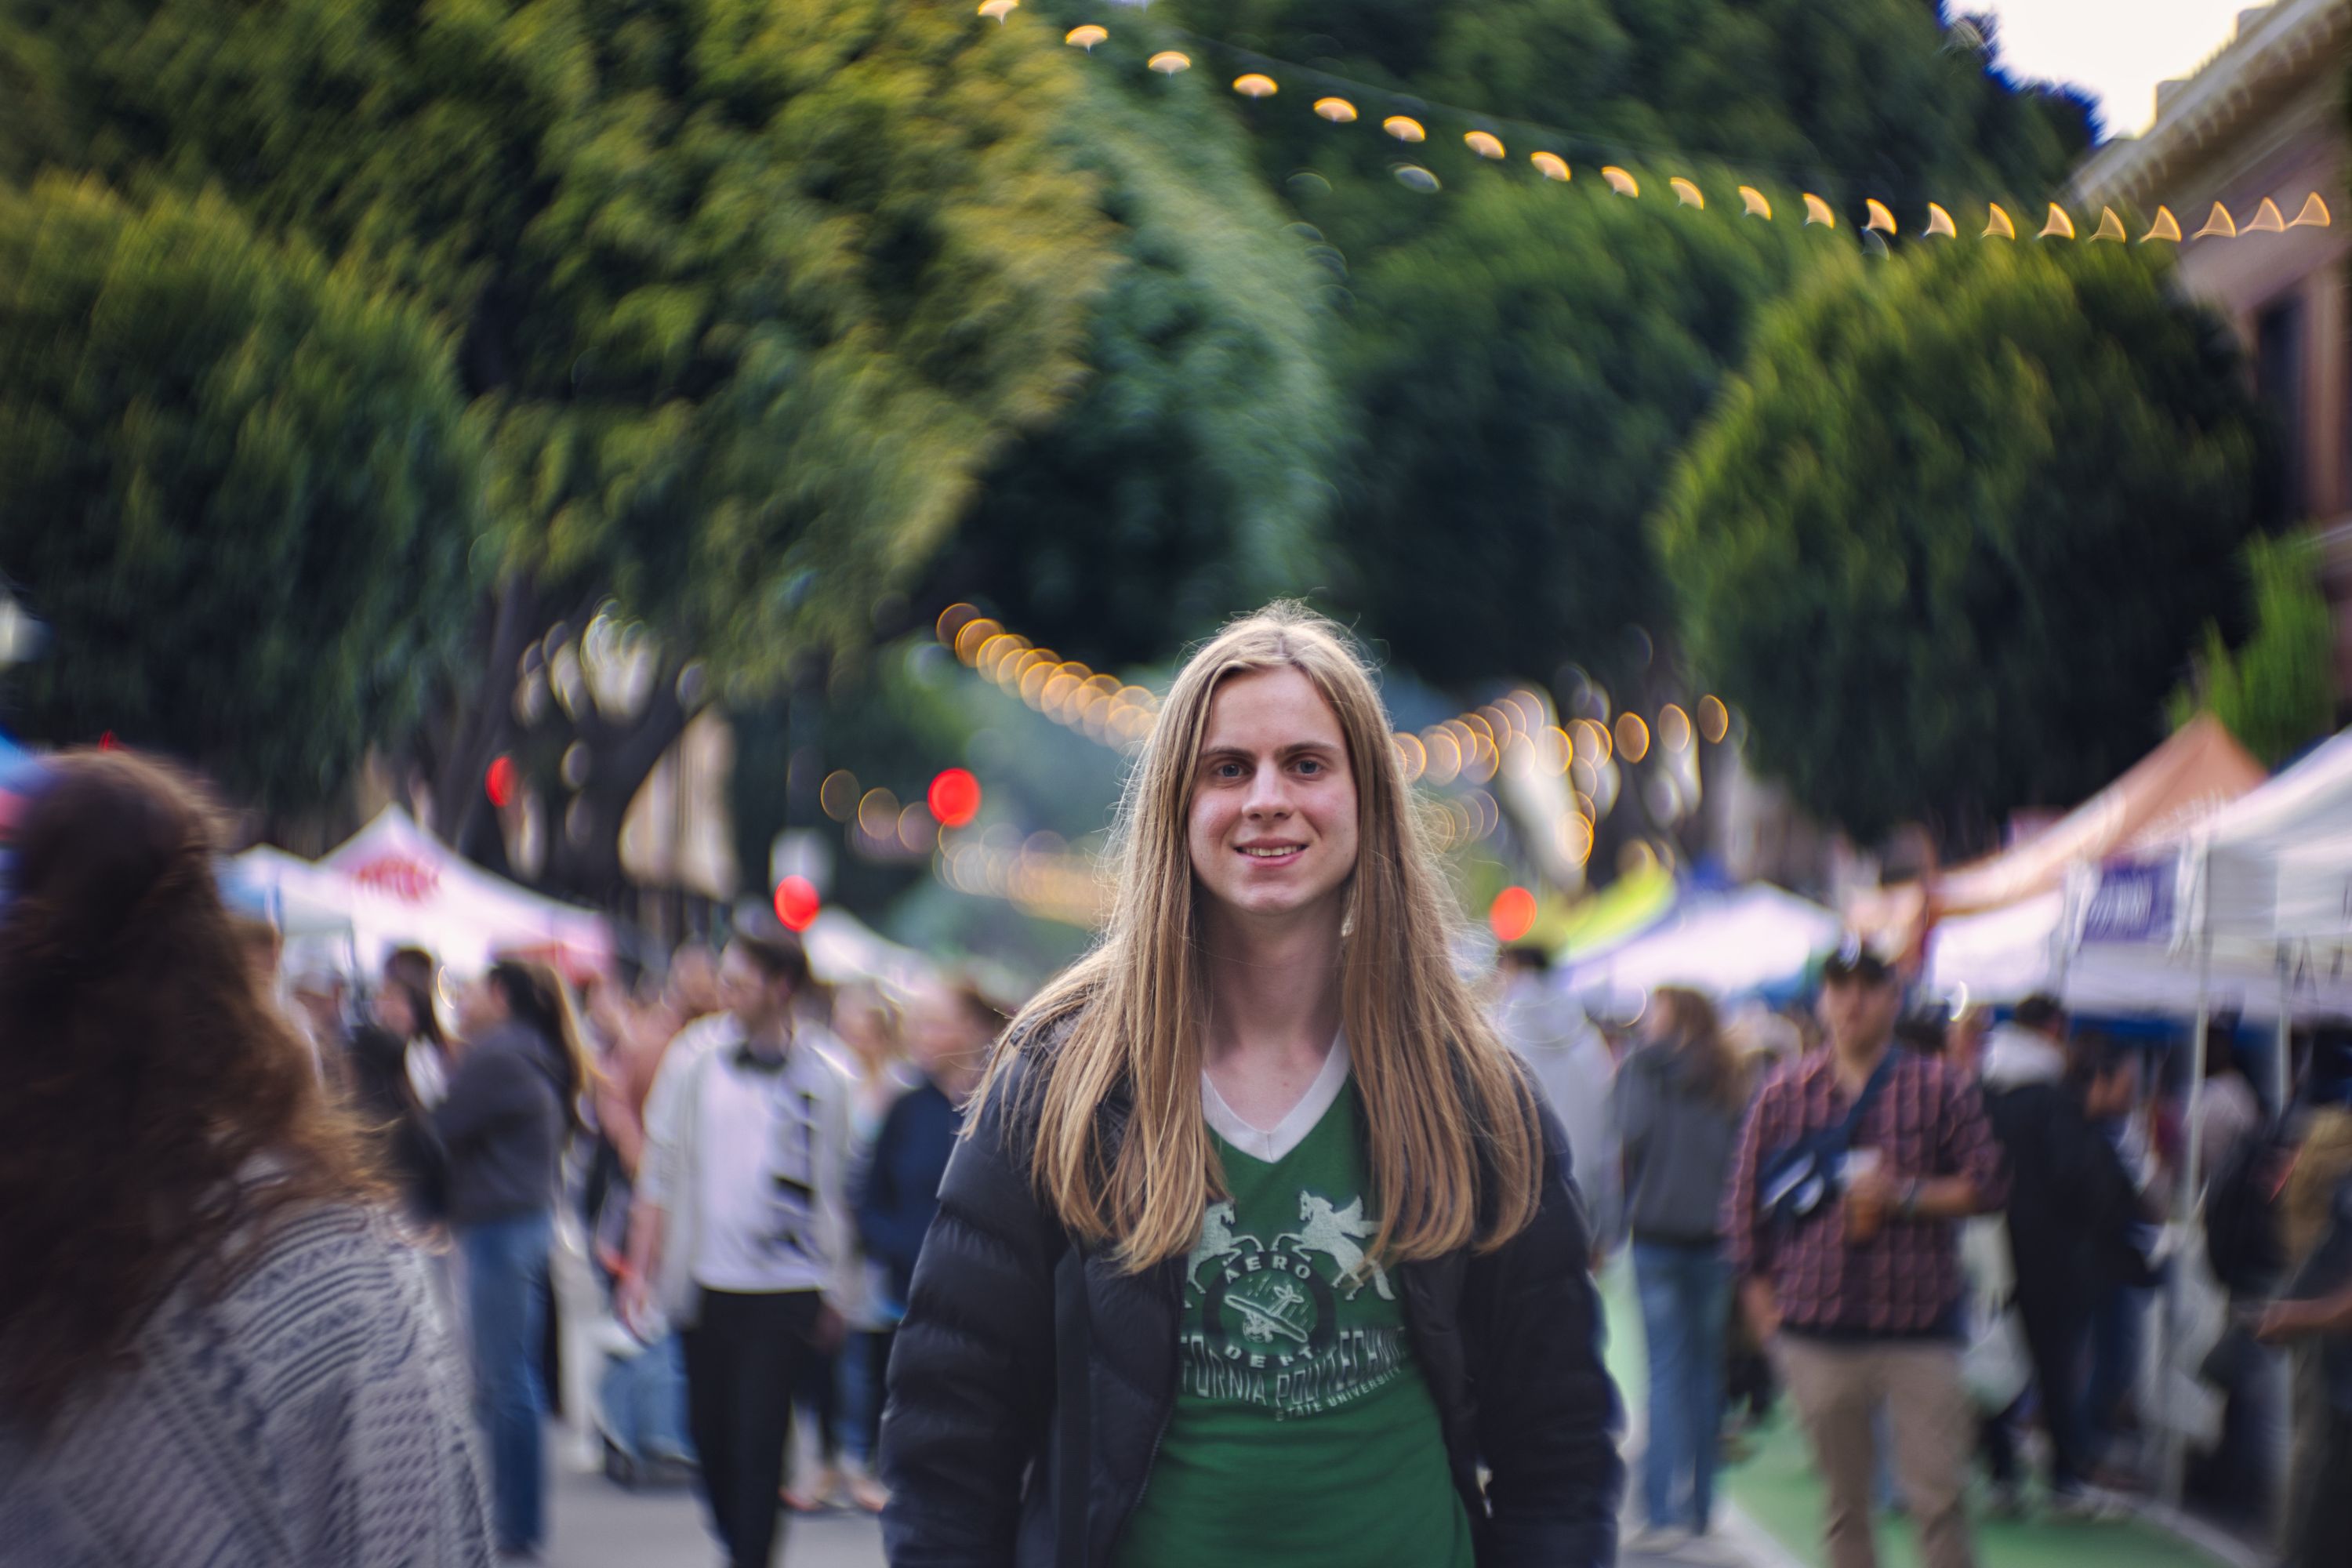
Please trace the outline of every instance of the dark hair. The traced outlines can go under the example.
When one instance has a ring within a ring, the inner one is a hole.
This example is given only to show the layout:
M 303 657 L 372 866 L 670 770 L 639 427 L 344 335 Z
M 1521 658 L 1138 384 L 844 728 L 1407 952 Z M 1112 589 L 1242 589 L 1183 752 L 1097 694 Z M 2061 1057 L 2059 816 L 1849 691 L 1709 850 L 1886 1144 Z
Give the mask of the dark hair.
M 1900 983 L 1900 976 L 1885 959 L 1858 938 L 1850 935 L 1823 962 L 1821 977 L 1823 986 L 1857 983 L 1873 989 Z
M 1939 1058 L 1945 1053 L 1948 1041 L 1948 1024 L 1942 1016 L 1915 1013 L 1899 1019 L 1894 1027 L 1893 1037 L 1897 1044 L 1919 1055 L 1931 1058 Z
M 410 1008 L 413 1017 L 413 1036 L 421 1036 L 438 1047 L 446 1046 L 446 1040 L 430 991 L 404 978 L 395 976 L 387 980 L 384 989 L 401 995 Z
M 2234 1037 L 2214 1036 L 2209 1032 L 2206 1047 L 2205 1077 L 2209 1079 L 2231 1072 L 2242 1070 Z
M 1665 985 L 1652 993 L 1651 1005 L 1660 1009 L 1671 1031 L 1666 1046 L 1681 1062 L 1700 1096 L 1727 1110 L 1737 1111 L 1746 1103 L 1748 1084 L 1743 1064 L 1721 1032 L 1718 1011 L 1708 996 L 1692 988 Z
M 325 1103 L 307 1046 L 263 994 L 214 878 L 222 837 L 212 806 L 191 779 L 119 749 L 60 756 L 20 819 L 9 898 L 0 916 L 0 1409 L 40 1432 L 95 1383 L 130 1364 L 142 1324 L 184 1280 L 213 1300 L 260 1253 L 280 1219 L 300 1207 L 383 1197 L 356 1125 Z
M 2091 1030 L 2078 1035 L 2069 1047 L 2067 1080 L 2080 1091 L 2138 1064 L 2138 1053 L 2117 1038 L 2102 1031 Z
M 1552 966 L 1550 955 L 1547 950 L 1534 944 L 1519 944 L 1501 948 L 1497 960 L 1498 967 L 1505 971 L 1541 974 L 1549 972 Z
M 595 1074 L 562 980 L 547 964 L 503 958 L 494 963 L 487 974 L 488 983 L 500 994 L 512 1018 L 535 1033 L 554 1048 L 562 1064 L 562 1100 L 567 1121 L 575 1131 L 583 1127 L 580 1100 Z
M 2053 996 L 2045 993 L 2035 993 L 2019 1003 L 2012 1015 L 2012 1021 L 2020 1027 L 2043 1033 L 2063 1033 L 2066 1026 L 2066 1015 L 2062 1004 Z
M 768 981 L 786 979 L 796 993 L 808 987 L 811 973 L 804 947 L 798 937 L 780 927 L 772 931 L 740 931 L 732 939 L 730 945 L 742 951 Z
M 386 956 L 383 967 L 386 978 L 404 982 L 430 994 L 438 968 L 437 961 L 430 952 L 417 946 L 402 946 L 395 949 Z
M 2352 1022 L 2337 1016 L 2317 1021 L 2310 1029 L 2310 1053 L 2300 1097 L 2309 1103 L 2324 1105 L 2352 1104 Z

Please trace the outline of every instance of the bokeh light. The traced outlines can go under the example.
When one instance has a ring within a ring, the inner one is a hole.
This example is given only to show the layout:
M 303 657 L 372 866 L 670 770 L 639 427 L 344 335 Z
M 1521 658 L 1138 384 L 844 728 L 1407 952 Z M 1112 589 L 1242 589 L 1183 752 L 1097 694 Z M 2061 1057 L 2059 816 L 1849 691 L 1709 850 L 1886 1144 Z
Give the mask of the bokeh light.
M 819 804 L 826 816 L 836 821 L 847 822 L 855 816 L 859 791 L 859 784 L 855 774 L 845 770 L 835 770 L 824 780 L 819 792 Z
M 877 842 L 894 840 L 897 837 L 900 805 L 895 795 L 887 788 L 877 788 L 867 792 L 860 800 L 856 816 L 857 825 L 867 838 Z
M 900 846 L 910 854 L 927 854 L 938 847 L 940 840 L 940 826 L 926 804 L 919 802 L 903 807 L 896 826 L 896 836 Z
M 805 931 L 814 922 L 822 908 L 821 897 L 814 884 L 804 876 L 792 875 L 782 879 L 774 892 L 774 911 L 780 922 L 794 933 Z
M 1533 929 L 1538 915 L 1538 902 L 1533 891 L 1517 885 L 1504 889 L 1492 901 L 1488 915 L 1490 928 L 1499 942 L 1509 943 L 1520 941 Z
M 978 816 L 982 802 L 982 787 L 974 774 L 964 768 L 949 768 L 939 773 L 929 785 L 927 796 L 929 810 L 940 824 L 951 829 L 967 826 Z

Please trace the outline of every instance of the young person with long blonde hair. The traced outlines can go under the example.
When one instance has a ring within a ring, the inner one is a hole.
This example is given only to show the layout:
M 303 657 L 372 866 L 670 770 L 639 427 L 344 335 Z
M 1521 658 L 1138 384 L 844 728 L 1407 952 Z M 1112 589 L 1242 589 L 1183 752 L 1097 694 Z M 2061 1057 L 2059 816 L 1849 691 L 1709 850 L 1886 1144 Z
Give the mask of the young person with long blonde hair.
M 1585 1234 L 1564 1138 L 1485 1018 L 1451 955 L 1451 899 L 1421 842 L 1371 673 L 1334 625 L 1295 606 L 1276 605 L 1230 626 L 1181 671 L 1127 786 L 1115 909 L 1101 943 L 1024 1009 L 998 1051 L 944 1181 L 894 1355 L 883 1447 L 887 1543 L 895 1564 L 994 1563 L 1033 1568 L 1200 1568 L 1238 1560 L 1375 1568 L 1582 1568 L 1612 1561 L 1620 1470 Z

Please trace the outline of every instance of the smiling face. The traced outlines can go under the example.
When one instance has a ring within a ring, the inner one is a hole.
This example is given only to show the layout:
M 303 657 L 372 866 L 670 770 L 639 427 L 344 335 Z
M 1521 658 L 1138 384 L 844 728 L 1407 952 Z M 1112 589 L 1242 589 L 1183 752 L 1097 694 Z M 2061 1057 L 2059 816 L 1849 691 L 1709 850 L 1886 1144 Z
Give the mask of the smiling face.
M 1202 749 L 1195 765 L 1188 822 L 1189 856 L 1200 888 L 1225 913 L 1264 918 L 1289 916 L 1328 906 L 1336 918 L 1342 890 L 1356 864 L 1359 832 L 1356 786 L 1339 720 L 1313 682 L 1297 668 L 1282 666 L 1226 678 L 1211 700 Z

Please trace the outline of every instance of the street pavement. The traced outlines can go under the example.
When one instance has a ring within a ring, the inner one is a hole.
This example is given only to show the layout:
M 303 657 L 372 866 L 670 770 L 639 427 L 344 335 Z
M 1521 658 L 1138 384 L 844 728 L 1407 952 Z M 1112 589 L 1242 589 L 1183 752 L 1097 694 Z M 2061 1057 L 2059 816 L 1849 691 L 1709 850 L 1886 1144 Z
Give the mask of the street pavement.
M 686 1489 L 625 1490 L 598 1475 L 558 1473 L 551 1500 L 552 1537 L 547 1555 L 548 1568 L 709 1568 L 719 1563 L 717 1548 L 704 1531 L 694 1494 Z M 872 1519 L 848 1512 L 790 1519 L 780 1560 L 782 1568 L 885 1568 L 878 1529 Z M 1624 1568 L 1773 1568 L 1745 1553 L 1726 1536 L 1660 1558 L 1623 1554 Z
M 672 1488 L 626 1491 L 599 1475 L 558 1473 L 551 1500 L 551 1540 L 546 1557 L 548 1568 L 711 1568 L 721 1562 L 716 1543 L 704 1529 L 698 1503 L 690 1489 Z M 784 1568 L 883 1568 L 884 1561 L 877 1522 L 863 1514 L 832 1513 L 788 1519 L 780 1560 Z

